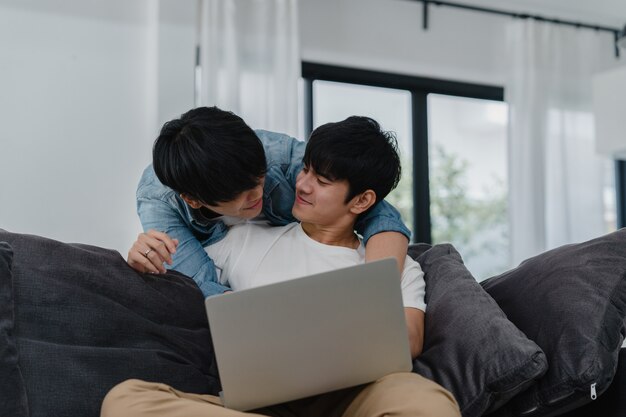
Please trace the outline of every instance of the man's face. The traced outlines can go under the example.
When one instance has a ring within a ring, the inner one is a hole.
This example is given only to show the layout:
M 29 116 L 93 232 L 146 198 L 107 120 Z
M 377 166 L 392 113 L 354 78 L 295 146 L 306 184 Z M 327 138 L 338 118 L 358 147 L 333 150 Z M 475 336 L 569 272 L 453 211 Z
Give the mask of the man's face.
M 222 202 L 215 205 L 203 205 L 206 207 L 216 213 L 221 215 L 249 219 L 256 217 L 261 213 L 263 202 L 263 188 L 266 177 L 262 177 L 257 186 L 240 194 L 233 200 L 226 202 Z
M 341 217 L 349 213 L 349 205 L 344 202 L 349 190 L 349 185 L 347 180 L 337 180 L 333 181 L 318 174 L 311 167 L 305 166 L 298 176 L 296 182 L 296 198 L 292 210 L 293 215 L 300 221 L 320 225 L 331 225 Z

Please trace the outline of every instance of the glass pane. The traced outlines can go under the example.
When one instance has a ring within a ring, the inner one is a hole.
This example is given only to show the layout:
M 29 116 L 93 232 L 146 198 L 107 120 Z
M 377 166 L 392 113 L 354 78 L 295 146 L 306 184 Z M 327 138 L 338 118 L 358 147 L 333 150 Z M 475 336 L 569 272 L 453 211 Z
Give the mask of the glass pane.
M 591 111 L 567 108 L 563 106 L 549 109 L 547 116 L 547 133 L 544 150 L 545 160 L 549 162 L 544 169 L 545 180 L 546 248 L 550 249 L 566 244 L 589 240 L 602 234 L 615 230 L 615 202 L 614 163 L 606 157 L 596 153 L 595 146 L 594 115 Z
M 395 132 L 401 156 L 402 166 L 402 176 L 397 188 L 385 199 L 399 210 L 407 226 L 413 228 L 412 158 L 411 95 L 408 91 L 316 80 L 313 84 L 313 122 L 314 128 L 325 123 L 339 121 L 353 115 L 367 116 L 376 120 L 384 130 Z
M 432 236 L 434 243 L 450 242 L 457 248 L 468 268 L 479 281 L 504 271 L 510 267 L 508 236 L 507 140 L 508 106 L 502 102 L 430 94 L 428 98 L 429 120 L 429 160 Z

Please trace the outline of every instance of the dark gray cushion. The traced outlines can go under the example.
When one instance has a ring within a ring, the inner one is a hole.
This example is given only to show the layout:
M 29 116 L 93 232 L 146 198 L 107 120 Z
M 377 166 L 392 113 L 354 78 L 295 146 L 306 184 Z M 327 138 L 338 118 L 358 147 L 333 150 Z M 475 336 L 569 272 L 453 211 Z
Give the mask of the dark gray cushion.
M 15 326 L 20 365 L 24 380 L 31 417 L 56 416 L 98 417 L 103 396 L 116 384 L 132 377 L 166 383 L 184 391 L 215 394 L 219 390 L 214 355 L 201 292 L 190 278 L 174 273 L 156 276 L 139 274 L 132 270 L 117 252 L 87 245 L 67 244 L 34 236 L 16 234 L 0 231 L 0 241 L 8 241 L 14 249 L 13 267 Z
M 425 336 L 423 353 L 414 361 L 414 371 L 437 382 L 452 392 L 459 403 L 463 417 L 475 417 L 496 409 L 516 394 L 525 389 L 546 371 L 547 366 L 545 356 L 539 347 L 512 324 L 494 301 L 481 287 L 466 268 L 460 256 L 451 244 L 442 244 L 422 253 L 417 259 L 425 273 L 427 308 L 425 322 Z M 424 250 L 420 248 L 410 248 L 409 255 Z
M 597 416 L 606 417 L 622 417 L 626 416 L 626 348 L 621 348 L 619 352 L 618 367 L 614 378 L 610 386 L 597 400 L 575 409 L 565 414 L 560 415 L 560 417 L 593 417 Z
M 21 373 L 18 363 L 18 356 L 14 332 L 13 286 L 11 268 L 13 253 L 9 244 L 5 242 L 0 242 L 0 417 L 28 417 L 27 400 Z
M 583 243 L 564 246 L 544 253 L 523 262 L 519 267 L 484 282 L 483 287 L 496 301 L 514 324 L 541 347 L 547 356 L 549 369 L 545 376 L 527 391 L 519 395 L 500 411 L 498 415 L 550 416 L 560 414 L 591 401 L 592 383 L 597 395 L 607 389 L 615 375 L 619 351 L 625 334 L 626 300 L 626 228 L 611 234 Z

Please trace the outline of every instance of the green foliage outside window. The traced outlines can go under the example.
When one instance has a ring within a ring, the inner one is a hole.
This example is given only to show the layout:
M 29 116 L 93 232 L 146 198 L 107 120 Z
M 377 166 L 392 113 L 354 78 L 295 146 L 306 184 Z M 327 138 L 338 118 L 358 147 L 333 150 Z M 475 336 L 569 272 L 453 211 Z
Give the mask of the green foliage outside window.
M 479 198 L 468 194 L 468 174 L 469 162 L 441 146 L 437 146 L 433 151 L 430 181 L 430 205 L 433 243 L 449 242 L 455 246 L 472 272 L 480 279 L 502 272 L 509 267 L 508 248 L 507 192 L 505 183 L 501 178 L 494 176 L 491 183 Z M 400 211 L 406 223 L 412 226 L 412 174 L 405 173 L 399 187 L 386 199 Z M 410 161 L 404 160 L 403 167 L 411 166 Z

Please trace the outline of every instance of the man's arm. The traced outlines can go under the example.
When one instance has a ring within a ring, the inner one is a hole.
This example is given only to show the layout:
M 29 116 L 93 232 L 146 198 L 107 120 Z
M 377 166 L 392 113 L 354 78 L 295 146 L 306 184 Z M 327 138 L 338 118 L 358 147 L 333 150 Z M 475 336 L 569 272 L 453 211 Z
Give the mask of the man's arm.
M 404 234 L 397 232 L 380 232 L 371 237 L 365 247 L 365 258 L 366 262 L 392 257 L 396 259 L 397 264 L 400 271 L 404 270 L 404 264 L 408 247 L 408 239 Z
M 357 232 L 363 236 L 366 252 L 366 262 L 391 257 L 397 260 L 399 271 L 403 271 L 410 237 L 410 231 L 404 224 L 398 211 L 390 204 L 383 200 L 378 204 L 369 212 L 359 218 L 355 226 Z
M 427 307 L 425 301 L 425 287 L 424 274 L 419 263 L 418 263 L 406 255 L 405 268 L 402 274 L 401 285 L 403 302 L 411 353 L 412 358 L 416 357 L 422 352 L 424 337 L 424 328 L 425 312 Z
M 254 130 L 261 141 L 265 150 L 268 167 L 274 166 L 280 169 L 281 173 L 295 192 L 295 186 L 296 178 L 303 166 L 303 158 L 306 146 L 306 143 L 288 135 L 279 133 L 262 130 Z M 290 214 L 291 206 L 287 207 Z
M 409 339 L 411 355 L 412 359 L 415 359 L 422 352 L 424 336 L 424 319 L 425 315 L 423 311 L 416 308 L 408 307 L 404 309 Z
M 138 212 L 144 231 L 155 230 L 165 233 L 170 239 L 178 241 L 175 255 L 170 258 L 172 262 L 170 268 L 182 273 L 192 278 L 200 288 L 205 297 L 222 293 L 231 289 L 218 283 L 218 279 L 214 263 L 209 257 L 201 244 L 191 231 L 177 210 L 165 201 L 148 198 L 138 198 Z M 157 263 L 159 258 L 153 258 Z

